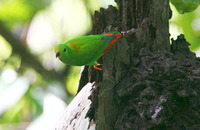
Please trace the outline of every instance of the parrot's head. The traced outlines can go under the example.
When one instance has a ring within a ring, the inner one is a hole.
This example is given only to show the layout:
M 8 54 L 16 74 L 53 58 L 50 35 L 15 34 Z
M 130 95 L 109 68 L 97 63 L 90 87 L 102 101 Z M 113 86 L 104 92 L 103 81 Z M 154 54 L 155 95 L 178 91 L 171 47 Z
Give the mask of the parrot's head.
M 59 44 L 55 47 L 56 59 L 58 57 L 61 61 L 65 63 L 67 60 L 68 56 L 69 57 L 68 53 L 69 55 L 69 47 L 65 44 Z

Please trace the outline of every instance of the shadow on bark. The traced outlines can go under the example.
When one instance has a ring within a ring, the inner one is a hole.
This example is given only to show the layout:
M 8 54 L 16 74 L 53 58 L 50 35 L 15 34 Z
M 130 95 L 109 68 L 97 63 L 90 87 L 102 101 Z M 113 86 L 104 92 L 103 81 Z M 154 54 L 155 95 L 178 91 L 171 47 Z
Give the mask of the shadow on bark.
M 137 32 L 128 34 L 117 42 L 99 61 L 102 65 L 103 72 L 94 70 L 90 67 L 86 67 L 82 74 L 79 86 L 79 90 L 88 82 L 96 82 L 96 89 L 91 97 L 92 103 L 91 109 L 88 113 L 89 117 L 95 120 L 97 129 L 126 129 L 130 128 L 135 129 L 159 129 L 163 128 L 170 129 L 191 129 L 200 128 L 200 95 L 199 97 L 200 89 L 200 59 L 188 49 L 189 44 L 181 34 L 176 40 L 172 40 L 172 45 L 169 44 L 169 26 L 168 21 L 171 16 L 171 12 L 169 6 L 169 1 L 150 0 L 148 1 L 126 0 L 116 0 L 119 8 L 117 9 L 111 6 L 107 9 L 100 9 L 100 12 L 95 12 L 93 26 L 92 34 L 97 34 L 112 31 L 117 28 L 119 31 L 124 30 L 128 30 L 133 28 L 137 28 Z

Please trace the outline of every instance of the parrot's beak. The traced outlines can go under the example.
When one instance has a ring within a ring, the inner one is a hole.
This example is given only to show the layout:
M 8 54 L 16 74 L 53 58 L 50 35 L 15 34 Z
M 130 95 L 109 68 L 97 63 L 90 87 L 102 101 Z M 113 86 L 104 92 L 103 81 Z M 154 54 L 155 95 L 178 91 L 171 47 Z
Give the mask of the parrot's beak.
M 59 51 L 56 51 L 56 58 L 60 56 L 60 55 Z

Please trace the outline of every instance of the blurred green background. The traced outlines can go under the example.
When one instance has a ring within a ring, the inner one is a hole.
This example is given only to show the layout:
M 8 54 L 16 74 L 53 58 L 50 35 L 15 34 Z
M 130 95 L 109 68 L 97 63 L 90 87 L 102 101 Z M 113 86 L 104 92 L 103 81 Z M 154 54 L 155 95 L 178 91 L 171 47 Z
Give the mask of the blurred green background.
M 111 4 L 115 6 L 117 4 L 112 0 L 0 0 L 0 130 L 21 130 L 25 129 L 32 130 L 49 130 L 54 128 L 67 105 L 71 101 L 77 90 L 77 88 L 81 67 L 73 67 L 65 65 L 55 58 L 54 45 L 65 42 L 70 39 L 89 33 L 92 27 L 92 18 L 95 10 L 99 10 L 102 7 L 106 8 Z M 175 38 L 181 33 L 185 34 L 186 39 L 191 43 L 190 49 L 200 55 L 200 7 L 191 13 L 179 14 L 173 6 L 171 5 L 173 16 L 170 21 L 170 28 L 171 38 Z

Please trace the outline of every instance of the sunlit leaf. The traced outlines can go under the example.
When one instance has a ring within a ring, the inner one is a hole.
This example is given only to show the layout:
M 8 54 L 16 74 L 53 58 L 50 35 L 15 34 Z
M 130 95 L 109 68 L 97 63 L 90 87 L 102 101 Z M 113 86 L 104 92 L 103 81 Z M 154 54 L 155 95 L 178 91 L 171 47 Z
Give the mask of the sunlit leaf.
M 182 14 L 178 13 L 174 7 L 172 6 L 171 5 L 172 12 L 173 10 L 173 15 L 171 21 L 170 19 L 170 23 L 176 25 L 178 28 L 180 32 L 180 29 L 182 34 L 183 33 L 184 34 L 187 41 L 191 44 L 190 49 L 193 51 L 195 51 L 200 48 L 200 26 L 199 28 L 200 22 L 200 7 L 195 10 L 195 11 L 188 13 Z M 193 22 L 196 21 L 195 23 Z M 179 35 L 180 33 L 179 34 L 176 35 Z M 176 37 L 175 38 L 176 40 Z
M 74 67 L 74 65 L 71 69 L 67 78 L 66 86 L 68 91 L 72 94 L 75 95 L 77 91 L 78 87 L 79 79 L 81 68 L 82 67 Z
M 23 23 L 30 20 L 34 16 L 37 11 L 42 9 L 46 7 L 52 1 L 50 0 L 4 0 L 0 1 L 0 20 L 4 22 L 5 22 L 8 27 L 12 26 L 17 23 Z
M 21 65 L 21 57 L 20 59 L 19 55 L 14 55 L 16 54 L 12 55 L 6 60 L 4 65 L 3 68 L 3 69 L 7 68 L 11 68 L 17 71 L 18 71 Z
M 34 118 L 38 116 L 42 113 L 43 109 L 42 105 L 31 95 L 31 92 L 32 90 L 30 86 L 29 88 L 23 97 L 13 106 L 9 109 L 2 115 L 1 116 L 0 123 L 5 123 L 9 122 L 10 123 L 14 123 L 24 121 L 30 121 L 34 119 Z
M 0 35 L 0 68 L 2 68 L 4 64 L 3 62 L 5 62 L 3 61 L 10 57 L 11 53 L 12 53 L 12 49 L 9 43 Z
M 172 4 L 176 7 L 177 11 L 182 14 L 186 12 L 190 12 L 194 10 L 199 6 L 200 2 L 199 0 L 170 0 Z

